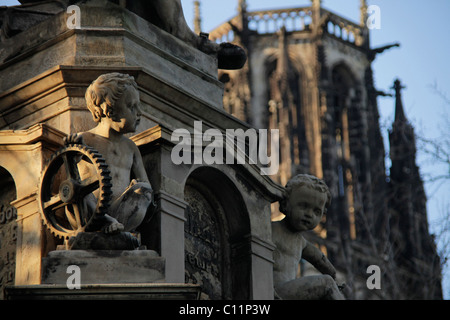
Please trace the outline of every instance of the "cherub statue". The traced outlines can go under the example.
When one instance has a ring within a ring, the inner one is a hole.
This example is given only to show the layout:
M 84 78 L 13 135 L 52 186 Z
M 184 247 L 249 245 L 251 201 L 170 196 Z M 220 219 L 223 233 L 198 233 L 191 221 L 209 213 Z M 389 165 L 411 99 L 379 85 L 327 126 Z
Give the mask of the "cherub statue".
M 88 88 L 85 95 L 88 108 L 93 115 L 94 121 L 98 123 L 96 127 L 86 132 L 72 134 L 66 138 L 66 144 L 74 143 L 86 145 L 92 147 L 102 154 L 106 161 L 110 172 L 112 188 L 112 200 L 107 214 L 98 217 L 89 228 L 94 230 L 98 229 L 106 233 L 117 233 L 123 231 L 133 231 L 140 225 L 144 218 L 148 207 L 152 199 L 152 189 L 145 170 L 140 152 L 133 141 L 123 135 L 127 133 L 134 132 L 140 120 L 140 101 L 136 83 L 133 77 L 125 74 L 115 73 L 100 75 Z M 81 161 L 78 165 L 81 180 L 94 174 L 92 166 L 85 164 Z M 93 212 L 96 205 L 95 196 L 87 201 L 88 211 Z
M 286 185 L 286 195 L 280 202 L 280 209 L 286 216 L 283 220 L 272 223 L 272 235 L 276 248 L 274 255 L 274 280 L 275 292 L 280 298 L 290 300 L 344 299 L 336 283 L 336 270 L 323 253 L 315 246 L 304 238 L 303 233 L 316 227 L 320 221 L 326 209 L 330 205 L 331 197 L 328 187 L 323 181 L 314 176 L 302 174 L 292 178 Z M 324 274 L 297 278 L 298 264 L 302 258 L 309 262 L 318 270 Z

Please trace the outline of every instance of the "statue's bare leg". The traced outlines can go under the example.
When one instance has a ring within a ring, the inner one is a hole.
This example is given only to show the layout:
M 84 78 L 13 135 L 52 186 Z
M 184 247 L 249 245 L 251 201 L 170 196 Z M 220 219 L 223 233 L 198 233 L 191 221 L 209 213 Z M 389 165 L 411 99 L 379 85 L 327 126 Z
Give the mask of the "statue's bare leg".
M 145 217 L 148 208 L 152 200 L 152 189 L 149 183 L 132 180 L 128 188 L 124 191 L 122 195 L 112 203 L 109 212 L 110 215 L 124 225 L 124 231 L 128 232 L 133 231 L 140 225 Z
M 243 49 L 235 45 L 228 43 L 217 44 L 195 34 L 189 27 L 185 19 L 182 7 L 180 0 L 174 0 L 170 1 L 164 0 L 151 0 L 155 10 L 160 18 L 160 23 L 163 29 L 204 52 L 208 54 L 217 53 L 219 68 L 228 69 L 238 69 L 242 67 L 246 61 L 246 54 Z
M 91 223 L 86 231 L 101 231 L 107 234 L 113 234 L 121 232 L 124 230 L 124 226 L 113 217 L 107 214 L 95 217 Z M 92 193 L 85 198 L 85 203 L 87 211 L 90 212 L 89 216 L 95 213 L 96 208 L 96 204 L 97 200 Z
M 218 44 L 194 33 L 190 28 L 186 22 L 180 0 L 147 0 L 146 2 L 132 1 L 127 1 L 127 7 L 138 14 L 142 15 L 151 22 L 160 28 L 203 52 L 207 54 L 216 54 L 218 59 L 218 67 L 221 69 L 237 69 L 242 68 L 247 59 L 245 51 L 238 46 L 228 43 Z

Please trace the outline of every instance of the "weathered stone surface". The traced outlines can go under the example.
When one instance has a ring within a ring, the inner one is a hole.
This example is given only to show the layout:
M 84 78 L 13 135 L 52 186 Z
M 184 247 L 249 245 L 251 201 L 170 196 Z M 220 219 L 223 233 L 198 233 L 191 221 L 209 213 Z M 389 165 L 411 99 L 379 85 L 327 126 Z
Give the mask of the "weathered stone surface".
M 47 257 L 43 258 L 42 275 L 42 284 L 66 284 L 68 277 L 67 268 L 72 265 L 80 267 L 81 284 L 139 283 L 145 283 L 164 282 L 165 260 L 154 251 L 148 250 L 135 250 L 131 251 L 111 250 L 86 251 L 84 250 L 72 250 L 70 251 L 53 251 L 49 253 Z
M 37 285 L 9 286 L 5 289 L 6 295 L 6 299 L 11 300 L 198 300 L 200 297 L 201 287 L 196 285 L 182 284 L 97 284 L 93 285 L 82 285 L 78 290 L 70 290 L 64 285 Z
M 194 121 L 204 121 L 204 130 L 216 128 L 225 134 L 226 129 L 250 129 L 249 125 L 238 120 L 222 109 L 223 84 L 217 79 L 217 60 L 197 50 L 121 7 L 103 7 L 95 5 L 96 1 L 80 2 L 82 18 L 81 29 L 68 30 L 65 25 L 67 17 L 65 13 L 53 16 L 32 28 L 5 40 L 0 51 L 0 128 L 7 140 L 0 141 L 0 165 L 10 171 L 17 189 L 18 245 L 16 264 L 16 285 L 31 285 L 48 282 L 53 273 L 58 271 L 60 286 L 66 286 L 68 264 L 80 265 L 83 294 L 89 292 L 89 287 L 83 286 L 83 274 L 93 274 L 89 282 L 128 281 L 126 277 L 99 278 L 113 274 L 111 267 L 128 268 L 121 258 L 104 255 L 100 257 L 91 252 L 80 254 L 74 259 L 67 258 L 64 265 L 56 260 L 62 253 L 53 250 L 62 243 L 42 226 L 36 199 L 39 178 L 46 162 L 63 143 L 61 138 L 69 134 L 90 130 L 96 125 L 86 107 L 84 96 L 88 86 L 101 74 L 115 72 L 125 73 L 135 77 L 139 92 L 142 120 L 136 130 L 136 136 L 127 135 L 140 148 L 145 169 L 155 193 L 156 211 L 148 215 L 137 231 L 141 234 L 142 244 L 157 251 L 165 262 L 165 267 L 155 267 L 158 276 L 146 278 L 146 272 L 125 272 L 130 275 L 138 277 L 129 281 L 164 281 L 172 283 L 184 283 L 186 271 L 196 274 L 197 282 L 210 280 L 209 291 L 220 281 L 221 287 L 213 298 L 273 299 L 272 260 L 273 246 L 270 233 L 270 203 L 280 199 L 283 189 L 266 176 L 261 176 L 259 165 L 247 162 L 242 165 L 173 164 L 171 154 L 174 144 L 170 135 L 179 127 L 193 132 Z M 195 206 L 195 201 L 184 196 L 195 181 L 200 183 L 194 186 L 206 201 L 213 201 L 214 205 L 197 216 L 186 216 L 188 206 Z M 201 232 L 184 228 L 188 220 L 206 229 Z M 214 244 L 205 255 L 198 254 L 210 239 Z M 203 271 L 198 272 L 207 263 L 212 250 L 220 251 Z M 214 239 L 210 234 L 223 233 Z M 127 256 L 128 261 L 136 260 L 134 256 Z M 213 226 L 209 225 L 215 220 L 221 222 Z M 55 269 L 49 269 L 53 260 Z M 192 265 L 185 268 L 186 261 Z M 38 295 L 39 287 L 33 292 Z M 98 287 L 92 286 L 92 293 Z
M 188 185 L 185 194 L 185 200 L 191 205 L 186 209 L 185 238 L 185 260 L 186 282 L 189 283 L 201 284 L 204 293 L 211 299 L 219 299 L 223 297 L 223 287 L 222 282 L 224 282 L 223 275 L 225 271 L 230 269 L 229 265 L 224 257 L 224 248 L 223 238 L 227 229 L 223 222 L 224 217 L 220 215 L 220 211 L 216 212 L 210 203 L 212 199 L 207 200 L 204 195 L 194 188 Z M 225 296 L 230 293 L 224 292 Z
M 121 232 L 117 234 L 105 234 L 101 232 L 83 232 L 74 237 L 70 238 L 68 245 L 71 250 L 132 250 L 137 249 L 140 245 L 138 239 L 128 232 Z
M 205 54 L 155 26 L 149 22 L 127 10 L 117 6 L 103 7 L 93 0 L 80 5 L 82 19 L 80 29 L 68 29 L 66 23 L 68 15 L 62 12 L 44 21 L 32 28 L 0 43 L 0 66 L 3 74 L 10 76 L 0 78 L 0 91 L 5 91 L 58 65 L 76 65 L 96 67 L 101 66 L 117 67 L 140 66 L 162 80 L 175 86 L 179 89 L 209 102 L 211 106 L 222 107 L 222 83 L 217 80 L 217 59 Z
M 17 234 L 18 228 L 16 220 L 17 216 L 17 209 L 9 204 L 16 198 L 16 189 L 11 175 L 4 169 L 0 167 L 0 189 L 7 190 L 2 194 L 0 194 L 0 300 L 3 299 L 3 291 L 1 288 L 9 284 L 13 284 L 15 279 L 16 255 Z

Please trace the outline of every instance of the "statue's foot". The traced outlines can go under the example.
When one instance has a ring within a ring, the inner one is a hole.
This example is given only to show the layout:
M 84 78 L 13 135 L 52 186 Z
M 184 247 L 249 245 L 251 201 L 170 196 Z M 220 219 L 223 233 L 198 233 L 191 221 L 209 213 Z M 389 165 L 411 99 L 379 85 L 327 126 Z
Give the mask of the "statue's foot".
M 247 61 L 247 56 L 244 50 L 240 47 L 236 45 L 229 43 L 221 43 L 220 48 L 218 52 L 218 68 L 221 69 L 232 70 L 241 69 Z
M 124 230 L 124 226 L 115 219 L 114 218 L 110 218 L 114 220 L 115 221 L 112 221 L 108 224 L 103 227 L 101 231 L 106 234 L 117 234 L 123 231 Z
M 125 232 L 121 232 L 116 234 L 107 234 L 100 232 L 81 232 L 77 236 L 69 238 L 68 245 L 68 249 L 71 250 L 134 250 L 140 247 L 140 243 L 138 239 L 130 233 Z
M 124 226 L 114 218 L 106 214 L 105 215 L 98 217 L 95 218 L 89 225 L 86 229 L 87 233 L 88 232 L 100 231 L 106 234 L 116 234 L 121 232 L 124 230 Z
M 245 51 L 240 47 L 236 45 L 226 42 L 219 44 L 212 41 L 208 40 L 206 35 L 199 37 L 197 46 L 199 50 L 207 54 L 216 54 L 218 59 L 218 68 L 221 69 L 233 70 L 242 68 L 247 60 L 247 56 Z

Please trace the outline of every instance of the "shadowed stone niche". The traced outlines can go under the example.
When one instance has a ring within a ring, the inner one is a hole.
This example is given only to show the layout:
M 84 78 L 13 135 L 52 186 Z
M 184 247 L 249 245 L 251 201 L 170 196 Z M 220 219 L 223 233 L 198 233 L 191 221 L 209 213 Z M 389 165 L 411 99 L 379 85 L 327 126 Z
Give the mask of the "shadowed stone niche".
M 226 288 L 222 284 L 221 270 L 225 259 L 221 242 L 224 236 L 223 220 L 222 212 L 215 212 L 213 205 L 218 203 L 211 204 L 215 199 L 207 199 L 202 192 L 197 189 L 193 181 L 185 188 L 185 199 L 190 205 L 186 210 L 185 237 L 185 250 L 186 283 L 202 283 L 204 290 L 211 299 L 220 299 L 223 291 L 227 296 L 228 292 L 224 292 Z
M 185 201 L 189 204 L 185 212 L 186 219 L 185 228 L 185 272 L 186 282 L 201 285 L 203 299 L 248 299 L 250 289 L 249 284 L 251 262 L 248 254 L 250 245 L 246 236 L 250 231 L 249 220 L 246 208 L 241 195 L 231 181 L 218 169 L 202 167 L 195 170 L 189 177 L 185 186 Z
M 16 187 L 13 179 L 9 172 L 2 167 L 0 167 L 0 190 L 5 190 L 6 192 L 0 194 L 0 300 L 3 300 L 3 288 L 7 285 L 13 284 L 15 277 L 15 265 L 17 234 L 17 221 L 16 223 L 17 213 L 16 208 L 9 203 L 16 199 Z

